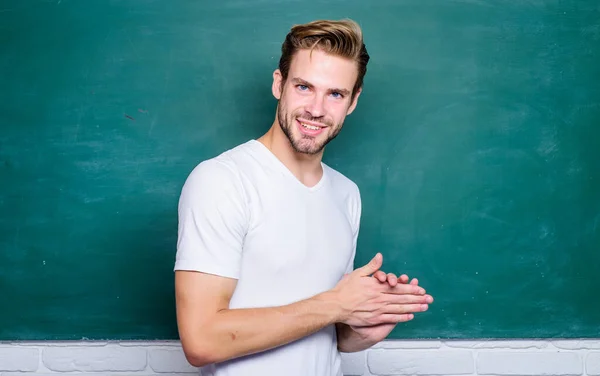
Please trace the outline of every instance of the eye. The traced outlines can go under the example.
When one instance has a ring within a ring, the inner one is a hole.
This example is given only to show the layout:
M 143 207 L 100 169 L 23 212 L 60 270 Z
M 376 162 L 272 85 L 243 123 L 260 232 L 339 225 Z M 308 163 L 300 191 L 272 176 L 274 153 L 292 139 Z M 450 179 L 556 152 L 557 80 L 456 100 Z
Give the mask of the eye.
M 343 95 L 341 93 L 337 92 L 332 92 L 332 96 L 337 99 L 339 99 L 343 98 Z
M 304 85 L 300 85 L 302 84 L 296 86 L 302 91 L 304 91 L 308 90 L 308 86 Z

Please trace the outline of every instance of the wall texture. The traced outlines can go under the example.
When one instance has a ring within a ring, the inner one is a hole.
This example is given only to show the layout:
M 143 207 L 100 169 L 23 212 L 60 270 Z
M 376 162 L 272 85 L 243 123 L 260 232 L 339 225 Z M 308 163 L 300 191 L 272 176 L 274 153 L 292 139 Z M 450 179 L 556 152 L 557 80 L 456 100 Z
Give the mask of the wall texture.
M 344 355 L 344 375 L 453 375 L 577 375 L 600 376 L 600 340 L 511 341 L 385 341 L 364 352 Z M 198 372 L 186 362 L 178 342 L 0 342 L 0 376 L 25 375 L 51 375 L 64 374 L 70 376 L 93 375 L 99 376 L 110 375 L 128 376 L 145 375 L 188 375 Z

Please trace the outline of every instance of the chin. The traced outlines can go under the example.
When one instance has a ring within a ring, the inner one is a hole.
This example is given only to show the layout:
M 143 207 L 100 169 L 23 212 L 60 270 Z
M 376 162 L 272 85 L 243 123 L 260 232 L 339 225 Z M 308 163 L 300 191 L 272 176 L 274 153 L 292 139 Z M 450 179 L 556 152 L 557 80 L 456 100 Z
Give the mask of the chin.
M 317 154 L 321 152 L 325 146 L 323 142 L 317 142 L 314 140 L 301 139 L 291 143 L 292 147 L 299 153 L 307 154 L 312 155 Z
M 321 142 L 319 142 L 313 139 L 309 139 L 301 137 L 291 140 L 291 145 L 296 152 L 311 155 L 317 154 L 322 151 L 325 145 Z

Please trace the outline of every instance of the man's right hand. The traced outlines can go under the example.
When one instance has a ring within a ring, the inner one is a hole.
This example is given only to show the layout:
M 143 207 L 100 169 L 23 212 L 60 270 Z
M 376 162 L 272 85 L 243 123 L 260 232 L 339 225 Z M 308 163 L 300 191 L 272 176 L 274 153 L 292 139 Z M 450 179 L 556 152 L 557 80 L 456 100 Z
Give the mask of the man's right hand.
M 428 310 L 428 304 L 432 299 L 423 288 L 415 284 L 398 283 L 393 286 L 388 283 L 382 283 L 377 279 L 372 277 L 382 266 L 382 256 L 379 252 L 369 263 L 347 275 L 340 281 L 332 291 L 341 309 L 339 321 L 351 326 L 367 326 L 396 323 L 408 321 L 412 318 L 412 313 L 421 312 Z

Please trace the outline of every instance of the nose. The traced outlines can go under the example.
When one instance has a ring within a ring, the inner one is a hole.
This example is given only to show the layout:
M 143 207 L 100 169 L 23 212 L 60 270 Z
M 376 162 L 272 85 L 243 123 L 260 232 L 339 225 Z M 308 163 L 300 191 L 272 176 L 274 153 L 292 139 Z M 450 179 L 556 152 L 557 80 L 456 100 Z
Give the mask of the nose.
M 325 115 L 324 96 L 320 95 L 314 95 L 311 99 L 309 103 L 308 102 L 304 109 L 314 117 L 321 117 Z

